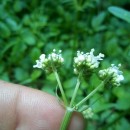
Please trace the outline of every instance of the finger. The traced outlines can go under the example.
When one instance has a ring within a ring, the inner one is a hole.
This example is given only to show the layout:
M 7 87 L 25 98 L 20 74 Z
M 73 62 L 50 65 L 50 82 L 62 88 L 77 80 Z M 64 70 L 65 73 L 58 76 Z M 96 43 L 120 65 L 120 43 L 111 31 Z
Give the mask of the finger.
M 20 85 L 8 84 L 4 82 L 1 82 L 0 85 L 0 129 L 3 130 L 59 130 L 62 118 L 63 118 L 64 110 L 59 104 L 56 99 L 56 98 L 46 93 L 36 90 L 21 86 Z M 73 118 L 70 124 L 70 130 L 82 130 L 83 123 L 82 122 L 82 117 L 78 115 L 74 114 Z

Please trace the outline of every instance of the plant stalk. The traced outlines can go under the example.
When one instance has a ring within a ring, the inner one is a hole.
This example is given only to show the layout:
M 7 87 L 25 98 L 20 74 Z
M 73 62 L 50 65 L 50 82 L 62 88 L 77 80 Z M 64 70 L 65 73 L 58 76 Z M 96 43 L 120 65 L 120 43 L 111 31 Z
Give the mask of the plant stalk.
M 68 107 L 67 106 L 66 111 L 63 118 L 61 125 L 60 130 L 67 130 L 71 117 L 74 110 L 73 108 Z
M 70 103 L 70 107 L 72 107 L 76 97 L 80 84 L 80 81 L 78 77 L 77 82 L 73 95 Z
M 89 94 L 77 104 L 76 103 L 75 108 L 77 108 L 87 101 L 90 97 L 94 95 L 104 84 L 104 81 L 103 81 L 99 84 L 101 85 L 99 85 Z
M 54 69 L 54 73 L 59 86 L 63 100 L 63 103 L 64 101 L 65 105 L 68 105 L 68 102 L 65 94 L 60 80 L 59 76 L 56 69 L 55 71 Z

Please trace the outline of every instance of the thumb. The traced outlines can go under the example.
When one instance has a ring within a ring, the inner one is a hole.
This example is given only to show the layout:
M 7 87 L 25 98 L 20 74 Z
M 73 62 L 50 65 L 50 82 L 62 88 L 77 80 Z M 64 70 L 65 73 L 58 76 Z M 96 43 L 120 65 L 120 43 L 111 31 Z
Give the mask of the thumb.
M 85 120 L 84 120 L 82 115 L 80 113 L 74 112 L 72 116 L 72 118 L 70 122 L 69 129 L 70 130 L 84 130 L 85 128 Z
M 8 83 L 1 81 L 0 82 L 0 108 L 1 106 L 0 113 L 0 129 L 3 130 L 17 130 L 15 129 L 24 130 L 59 130 L 62 119 L 65 112 L 65 111 L 57 101 L 55 97 L 46 93 L 33 89 L 19 85 Z M 84 130 L 84 122 L 82 116 L 78 113 L 73 113 L 69 126 L 68 130 Z

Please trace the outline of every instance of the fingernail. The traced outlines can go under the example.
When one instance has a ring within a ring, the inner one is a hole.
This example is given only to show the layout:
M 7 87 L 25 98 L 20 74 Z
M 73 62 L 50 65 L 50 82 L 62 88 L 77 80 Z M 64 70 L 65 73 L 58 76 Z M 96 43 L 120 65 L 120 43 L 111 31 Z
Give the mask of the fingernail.
M 85 121 L 83 117 L 80 113 L 74 112 L 70 123 L 69 128 L 68 130 L 84 130 L 85 128 L 85 124 L 86 126 Z

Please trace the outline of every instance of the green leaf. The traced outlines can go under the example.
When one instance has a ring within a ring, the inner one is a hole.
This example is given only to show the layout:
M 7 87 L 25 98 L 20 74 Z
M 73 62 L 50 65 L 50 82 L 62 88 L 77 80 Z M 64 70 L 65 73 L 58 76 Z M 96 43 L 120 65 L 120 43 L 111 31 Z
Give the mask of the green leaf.
M 22 38 L 25 43 L 29 45 L 35 45 L 36 41 L 36 39 L 34 35 L 31 31 L 31 30 L 26 29 L 26 31 L 25 29 L 22 33 Z
M 2 73 L 0 76 L 0 78 L 1 80 L 10 81 L 8 72 L 4 72 L 6 73 Z
M 96 30 L 101 30 L 98 28 L 105 29 L 105 26 L 100 25 L 103 23 L 103 22 L 105 18 L 106 14 L 103 12 L 93 18 L 92 21 L 92 27 Z
M 67 97 L 70 98 L 72 97 L 74 90 L 72 89 L 67 89 L 65 92 Z
M 14 19 L 10 17 L 11 18 L 6 18 L 6 22 L 9 27 L 12 31 L 16 31 L 21 27 L 19 26 L 18 26 L 16 21 L 14 20 L 16 19 Z
M 38 59 L 41 53 L 39 48 L 33 48 L 30 53 L 31 59 L 34 61 Z
M 43 87 L 42 88 L 41 90 L 50 94 L 54 96 L 55 96 L 55 92 L 54 88 L 52 88 L 48 85 Z
M 42 71 L 40 70 L 34 70 L 31 75 L 32 82 L 34 80 L 35 80 L 41 75 Z
M 130 98 L 122 98 L 120 99 L 119 99 L 115 105 L 116 109 L 121 110 L 126 110 L 130 109 L 130 103 L 128 102 L 130 99 Z
M 117 98 L 121 99 L 124 98 L 128 100 L 130 99 L 130 93 L 129 95 L 130 91 L 130 88 L 128 87 L 129 88 L 117 87 L 119 88 L 115 88 L 113 89 L 113 93 Z
M 105 110 L 113 108 L 115 105 L 111 103 L 112 104 L 108 103 L 110 104 L 106 103 L 102 103 L 102 105 L 98 105 L 95 109 L 95 112 L 98 112 L 105 111 Z
M 63 54 L 63 56 L 65 60 L 66 62 L 67 60 L 67 64 L 65 64 L 66 69 L 67 68 L 71 68 L 70 67 L 72 60 L 72 50 L 70 49 L 66 49 Z
M 127 119 L 123 117 L 123 119 L 122 117 L 116 125 L 116 130 L 129 130 L 130 128 L 130 124 L 129 119 Z
M 54 73 L 52 73 L 47 75 L 46 76 L 47 80 L 50 82 L 56 82 L 56 79 Z
M 106 49 L 106 53 L 109 55 L 114 56 L 119 56 L 117 55 L 121 54 L 121 50 L 118 45 L 118 39 L 115 37 L 111 38 L 110 40 L 106 41 L 106 47 L 105 45 Z M 116 51 L 115 52 L 115 50 L 116 50 Z
M 11 34 L 10 30 L 6 24 L 2 22 L 0 22 L 0 37 L 4 38 L 8 38 Z
M 114 15 L 115 16 L 128 22 L 129 24 L 130 22 L 130 12 L 118 7 L 114 6 L 111 7 L 110 8 L 109 6 L 108 11 Z
M 19 12 L 25 7 L 25 3 L 22 1 L 15 1 L 13 5 L 14 11 Z
M 65 89 L 67 89 L 75 87 L 77 81 L 77 77 L 73 77 L 73 78 L 66 80 L 63 85 Z
M 16 68 L 14 71 L 14 75 L 16 80 L 18 81 L 22 81 L 27 79 L 29 76 L 27 72 L 21 68 Z
M 15 42 L 9 42 L 9 44 L 6 44 L 3 49 L 2 51 L 1 49 L 0 58 L 3 57 L 6 52 L 14 45 L 15 45 Z

